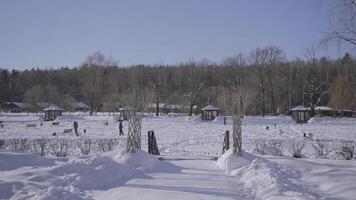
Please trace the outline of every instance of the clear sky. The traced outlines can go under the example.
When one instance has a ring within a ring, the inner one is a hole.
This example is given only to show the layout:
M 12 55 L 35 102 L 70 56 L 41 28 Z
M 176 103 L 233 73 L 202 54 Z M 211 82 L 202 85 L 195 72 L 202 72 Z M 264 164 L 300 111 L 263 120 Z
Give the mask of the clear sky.
M 206 0 L 107 0 L 103 1 L 83 0 L 0 0 L 0 67 L 21 69 L 33 67 L 43 67 L 78 66 L 90 54 L 97 51 L 118 60 L 120 65 L 141 64 L 155 64 L 159 63 L 172 64 L 179 62 L 207 58 L 213 61 L 219 62 L 225 57 L 235 55 L 240 52 L 249 53 L 253 48 L 275 45 L 281 48 L 285 51 L 288 58 L 302 57 L 304 49 L 313 45 L 318 46 L 321 38 L 328 29 L 329 21 L 329 12 L 337 0 Z M 355 49 L 344 47 L 338 49 L 335 45 L 328 48 L 319 48 L 319 56 L 338 57 L 348 51 L 355 55 Z

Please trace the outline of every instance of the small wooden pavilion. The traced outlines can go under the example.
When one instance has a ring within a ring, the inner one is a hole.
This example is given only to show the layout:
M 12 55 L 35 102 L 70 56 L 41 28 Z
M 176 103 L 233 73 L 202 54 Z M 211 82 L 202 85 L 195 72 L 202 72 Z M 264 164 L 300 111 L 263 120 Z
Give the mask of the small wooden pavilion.
M 336 117 L 337 115 L 337 110 L 334 109 L 330 107 L 324 106 L 317 106 L 314 108 L 315 114 L 316 116 L 320 117 L 325 116 Z
M 305 106 L 300 105 L 295 107 L 290 110 L 291 111 L 291 115 L 294 120 L 298 123 L 307 123 L 311 116 L 311 109 L 309 107 L 305 107 Z
M 48 121 L 55 120 L 57 117 L 62 115 L 62 111 L 63 111 L 62 109 L 55 105 L 54 105 L 52 106 L 51 106 L 43 110 L 45 114 L 45 120 Z
M 126 120 L 130 118 L 132 116 L 136 115 L 137 110 L 135 108 L 127 106 L 123 107 L 119 109 L 120 114 L 120 118 L 124 120 Z
M 201 117 L 202 120 L 214 120 L 218 115 L 219 117 L 219 114 L 220 108 L 216 107 L 212 105 L 207 105 L 207 106 L 201 109 L 202 110 Z

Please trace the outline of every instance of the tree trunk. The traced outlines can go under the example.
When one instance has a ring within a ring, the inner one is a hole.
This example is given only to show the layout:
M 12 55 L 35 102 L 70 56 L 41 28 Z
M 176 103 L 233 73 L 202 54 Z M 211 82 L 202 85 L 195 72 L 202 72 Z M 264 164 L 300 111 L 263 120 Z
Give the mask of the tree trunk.
M 156 115 L 158 118 L 159 114 L 159 98 L 157 98 L 156 101 Z

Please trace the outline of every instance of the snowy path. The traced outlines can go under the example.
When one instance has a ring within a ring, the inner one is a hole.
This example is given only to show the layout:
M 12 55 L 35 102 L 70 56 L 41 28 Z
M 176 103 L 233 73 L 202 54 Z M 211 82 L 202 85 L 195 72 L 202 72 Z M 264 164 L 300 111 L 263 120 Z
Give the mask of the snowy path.
M 127 182 L 124 186 L 115 188 L 102 192 L 93 193 L 93 199 L 124 199 L 128 200 L 139 199 L 139 200 L 146 199 L 180 199 L 202 199 L 206 200 L 211 199 L 219 199 L 223 200 L 230 199 L 251 199 L 247 196 L 244 196 L 242 191 L 238 191 L 238 185 L 236 177 L 227 174 L 219 169 L 216 165 L 216 161 L 204 159 L 195 159 L 183 160 L 180 159 L 163 162 L 170 162 L 182 169 L 179 171 L 149 173 L 145 175 L 151 176 L 151 179 L 133 179 Z

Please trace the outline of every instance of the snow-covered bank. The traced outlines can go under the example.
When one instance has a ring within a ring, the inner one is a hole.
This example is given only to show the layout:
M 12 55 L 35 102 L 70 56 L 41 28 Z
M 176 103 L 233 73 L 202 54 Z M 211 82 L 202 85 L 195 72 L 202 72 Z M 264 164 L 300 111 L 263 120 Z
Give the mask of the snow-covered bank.
M 156 158 L 144 152 L 139 150 L 134 153 L 127 153 L 126 151 L 116 150 L 116 151 L 100 154 L 89 157 L 80 157 L 73 159 L 61 161 L 53 158 L 46 158 L 33 154 L 23 154 L 7 152 L 0 152 L 0 161 L 4 164 L 0 169 L 0 197 L 7 199 L 76 199 L 87 198 L 87 191 L 100 190 L 105 190 L 125 184 L 127 180 L 134 178 L 142 178 L 140 179 L 151 178 L 144 174 L 149 171 L 154 171 L 177 170 L 177 167 L 172 167 L 168 164 L 160 161 Z M 32 159 L 32 163 L 28 162 Z
M 230 149 L 218 159 L 217 164 L 220 168 L 237 177 L 243 187 L 258 199 L 325 199 L 329 198 L 334 199 L 352 199 L 356 194 L 356 188 L 355 184 L 356 178 L 356 161 L 340 161 L 321 159 L 296 159 L 284 157 L 268 156 L 259 156 L 244 152 L 243 156 L 235 156 Z

